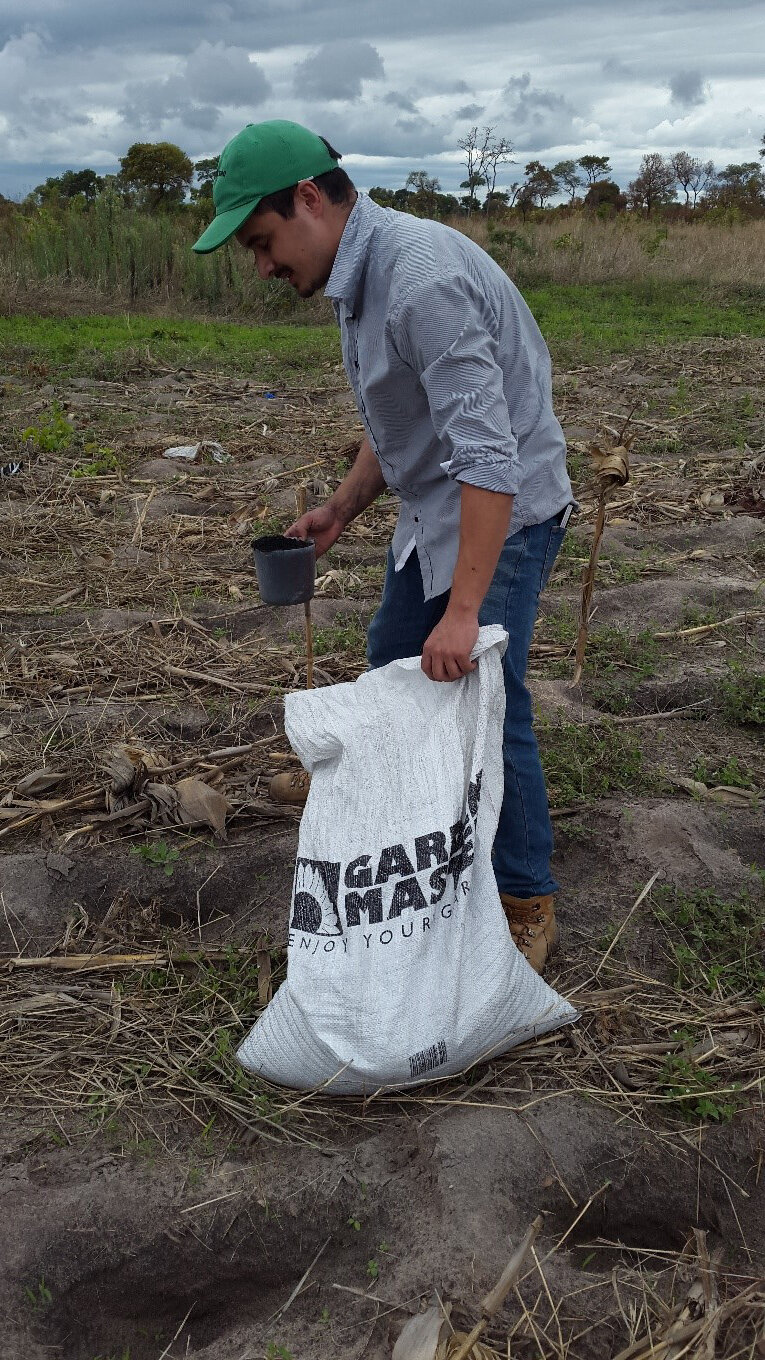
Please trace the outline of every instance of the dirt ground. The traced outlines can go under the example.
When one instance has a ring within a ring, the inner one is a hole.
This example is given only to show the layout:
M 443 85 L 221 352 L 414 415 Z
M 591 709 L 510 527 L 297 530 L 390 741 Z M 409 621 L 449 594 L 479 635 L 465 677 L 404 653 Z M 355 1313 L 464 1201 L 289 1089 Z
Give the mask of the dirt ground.
M 579 1024 L 451 1081 L 365 1101 L 298 1096 L 257 1085 L 238 1071 L 232 1052 L 282 976 L 298 816 L 267 801 L 270 774 L 296 768 L 282 729 L 282 693 L 305 682 L 302 608 L 271 610 L 260 603 L 249 551 L 252 534 L 288 525 L 299 484 L 316 503 L 339 481 L 359 431 L 340 369 L 271 392 L 258 382 L 206 371 L 163 372 L 148 360 L 119 381 L 61 377 L 30 362 L 2 375 L 1 462 L 22 465 L 0 481 L 2 704 L 0 711 L 0 1357 L 4 1360 L 325 1360 L 384 1360 L 406 1320 L 435 1298 L 464 1330 L 480 1318 L 481 1302 L 537 1213 L 544 1224 L 516 1288 L 483 1337 L 488 1355 L 528 1357 L 757 1356 L 765 1344 L 765 1135 L 763 1121 L 764 888 L 765 346 L 747 340 L 692 343 L 554 377 L 580 508 L 543 602 L 530 670 L 555 821 L 563 946 L 548 979 L 582 1010 Z M 352 678 L 363 668 L 364 627 L 376 605 L 395 507 L 383 502 L 354 526 L 321 567 L 314 607 L 317 684 Z M 604 424 L 620 431 L 631 413 L 632 479 L 611 497 L 582 684 L 571 687 L 581 571 L 587 560 L 596 505 L 586 446 Z M 219 439 L 230 459 L 182 464 L 161 456 L 170 446 Z M 45 434 L 56 401 L 74 431 Z

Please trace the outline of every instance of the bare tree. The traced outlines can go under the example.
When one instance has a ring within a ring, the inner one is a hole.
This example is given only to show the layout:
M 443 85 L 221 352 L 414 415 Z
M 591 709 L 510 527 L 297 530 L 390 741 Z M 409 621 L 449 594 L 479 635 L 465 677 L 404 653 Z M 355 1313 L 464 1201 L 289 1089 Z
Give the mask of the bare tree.
M 592 184 L 599 180 L 606 179 L 611 175 L 610 158 L 588 154 L 578 159 L 577 163 L 586 174 L 588 184 Z
M 458 144 L 465 156 L 466 178 L 460 185 L 468 190 L 468 210 L 471 211 L 479 205 L 475 192 L 478 187 L 487 186 L 487 196 L 494 195 L 499 166 L 512 161 L 512 143 L 504 138 L 495 138 L 493 126 L 487 126 L 481 131 L 476 124 Z
M 577 162 L 572 159 L 559 162 L 552 167 L 552 173 L 558 182 L 566 187 L 570 194 L 570 201 L 573 205 L 577 190 L 585 185 L 585 181 L 577 170 Z
M 691 193 L 693 196 L 693 206 L 695 208 L 699 194 L 705 192 L 715 178 L 715 169 L 712 161 L 703 162 L 684 151 L 678 151 L 671 156 L 670 161 L 676 180 L 682 188 L 685 194 L 685 204 L 689 205 Z
M 677 181 L 675 171 L 671 162 L 657 153 L 649 153 L 642 158 L 639 174 L 629 185 L 630 196 L 634 206 L 644 208 L 649 217 L 654 208 L 672 201 L 674 194 L 674 187 Z

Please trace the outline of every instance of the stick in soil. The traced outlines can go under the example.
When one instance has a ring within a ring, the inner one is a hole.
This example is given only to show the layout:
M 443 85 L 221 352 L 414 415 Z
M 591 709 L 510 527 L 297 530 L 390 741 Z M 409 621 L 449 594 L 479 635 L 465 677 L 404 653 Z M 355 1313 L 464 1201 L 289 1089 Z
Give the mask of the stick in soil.
M 310 600 L 306 600 L 304 605 L 305 617 L 306 657 L 306 689 L 313 689 L 313 635 Z M 306 513 L 307 505 L 307 491 L 305 485 L 300 485 L 295 492 L 298 513 L 299 517 Z
M 610 492 L 615 488 L 625 485 L 629 478 L 629 450 L 633 439 L 624 437 L 630 418 L 629 416 L 619 435 L 615 436 L 604 430 L 601 442 L 592 441 L 589 448 L 599 487 L 599 502 L 588 564 L 583 573 L 579 628 L 576 646 L 574 674 L 570 683 L 572 688 L 580 683 L 588 635 L 591 605 L 601 541 L 605 525 L 607 501 Z

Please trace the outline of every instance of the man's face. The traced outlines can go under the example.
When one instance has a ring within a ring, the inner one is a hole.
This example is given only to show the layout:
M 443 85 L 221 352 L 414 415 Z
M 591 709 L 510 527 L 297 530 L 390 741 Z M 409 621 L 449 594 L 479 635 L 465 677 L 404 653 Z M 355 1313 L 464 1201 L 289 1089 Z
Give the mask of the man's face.
M 310 195 L 309 202 L 300 194 L 300 185 L 295 196 L 295 216 L 286 220 L 274 211 L 255 212 L 235 234 L 239 243 L 252 252 L 259 275 L 264 280 L 279 278 L 288 281 L 302 298 L 308 298 L 328 282 L 338 245 L 321 208 Z

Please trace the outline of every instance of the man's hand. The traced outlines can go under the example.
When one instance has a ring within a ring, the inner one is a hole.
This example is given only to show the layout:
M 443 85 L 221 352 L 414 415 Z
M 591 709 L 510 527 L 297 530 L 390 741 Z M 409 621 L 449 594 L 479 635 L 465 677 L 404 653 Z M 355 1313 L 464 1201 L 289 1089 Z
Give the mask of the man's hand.
M 287 529 L 285 536 L 303 539 L 313 539 L 316 546 L 316 558 L 321 557 L 338 539 L 346 526 L 347 521 L 329 501 L 324 505 L 308 511 Z
M 470 654 L 477 640 L 479 629 L 477 613 L 471 610 L 460 610 L 449 606 L 441 620 L 426 640 L 422 656 L 421 668 L 433 681 L 447 681 L 457 679 L 475 670 L 477 663 L 470 660 Z

